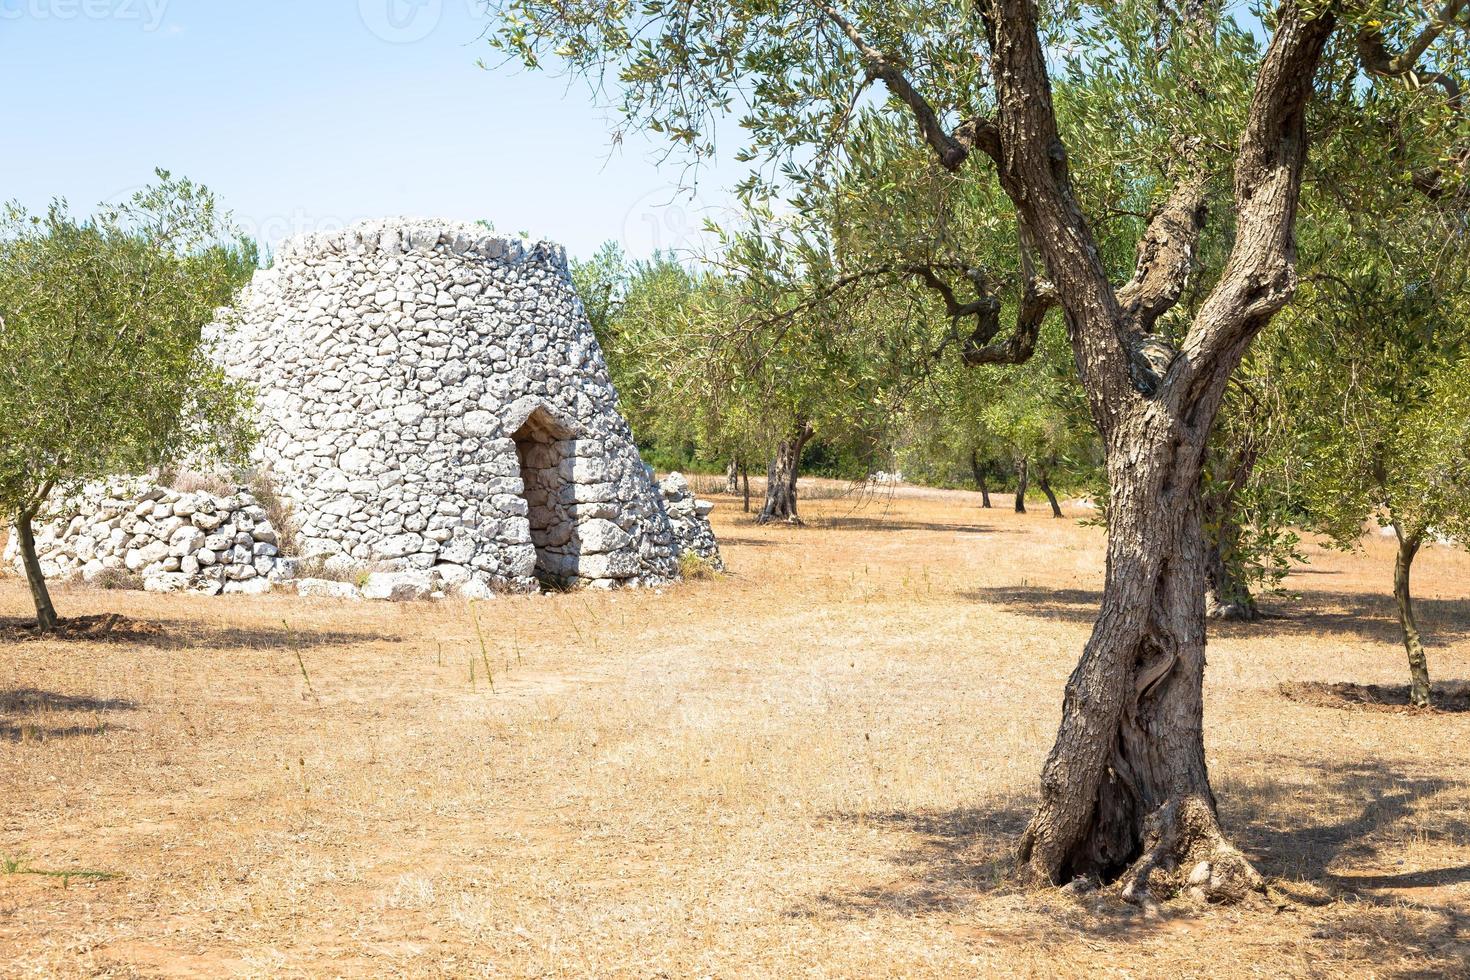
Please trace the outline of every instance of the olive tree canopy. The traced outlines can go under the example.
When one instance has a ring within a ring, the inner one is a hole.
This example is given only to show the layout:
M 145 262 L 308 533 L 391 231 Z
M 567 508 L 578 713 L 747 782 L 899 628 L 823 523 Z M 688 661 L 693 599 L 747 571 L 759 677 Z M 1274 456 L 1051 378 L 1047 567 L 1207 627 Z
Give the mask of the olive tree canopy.
M 158 182 L 124 203 L 81 220 L 73 216 L 64 201 L 55 201 L 44 215 L 31 215 L 15 204 L 6 207 L 0 220 L 0 515 L 18 534 L 41 629 L 54 629 L 57 620 L 33 550 L 32 521 L 49 500 L 59 500 L 89 482 L 113 475 L 142 474 L 187 457 L 241 458 L 249 444 L 248 392 L 211 362 L 200 332 L 255 269 L 255 249 L 249 242 L 231 240 L 231 231 L 208 189 L 159 171 Z

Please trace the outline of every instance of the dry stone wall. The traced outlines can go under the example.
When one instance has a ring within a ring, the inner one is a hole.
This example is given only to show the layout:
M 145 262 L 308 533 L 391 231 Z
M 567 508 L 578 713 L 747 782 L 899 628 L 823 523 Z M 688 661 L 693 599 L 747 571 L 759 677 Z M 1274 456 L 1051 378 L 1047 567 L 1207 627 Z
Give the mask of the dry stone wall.
M 240 486 L 231 494 L 160 487 L 145 479 L 121 479 L 95 484 L 49 508 L 35 523 L 38 560 L 48 580 L 81 579 L 89 583 L 167 592 L 260 594 L 284 588 L 312 598 L 409 601 L 456 595 L 483 599 L 491 594 L 474 580 L 456 583 L 442 574 L 443 564 L 427 569 L 358 569 L 341 554 L 324 562 L 304 562 L 291 554 L 290 532 L 279 532 L 249 487 Z M 724 568 L 707 517 L 713 504 L 694 498 L 685 479 L 676 472 L 658 483 L 681 554 L 696 554 L 713 568 Z M 567 549 L 574 531 L 601 553 L 614 553 L 623 533 L 612 521 L 588 521 L 575 531 L 570 508 L 558 509 L 568 516 L 550 537 L 534 531 L 537 547 L 573 561 Z M 18 541 L 12 534 L 3 550 L 3 561 L 20 571 Z M 528 479 L 526 497 L 534 499 L 536 482 Z
M 675 537 L 681 544 L 681 553 L 695 555 L 716 571 L 724 569 L 717 542 L 708 518 L 714 507 L 712 502 L 699 499 L 694 495 L 685 477 L 679 473 L 672 473 L 661 481 L 659 485 Z
M 150 485 L 144 480 L 124 480 L 92 485 L 73 497 L 56 503 L 35 524 L 37 555 L 44 575 L 55 580 L 79 577 L 92 583 L 110 576 L 120 582 L 131 578 L 152 592 L 194 591 L 212 594 L 227 592 L 261 593 L 296 574 L 296 562 L 280 554 L 280 536 L 263 507 L 245 487 L 230 495 L 181 491 Z M 8 564 L 19 565 L 18 540 L 11 534 L 3 555 Z

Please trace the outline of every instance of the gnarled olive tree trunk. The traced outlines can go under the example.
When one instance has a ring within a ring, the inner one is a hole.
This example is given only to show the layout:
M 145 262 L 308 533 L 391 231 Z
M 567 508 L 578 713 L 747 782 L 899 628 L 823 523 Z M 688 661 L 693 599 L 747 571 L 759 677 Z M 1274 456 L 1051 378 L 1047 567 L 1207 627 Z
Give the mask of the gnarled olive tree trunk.
M 25 572 L 36 612 L 37 624 L 40 632 L 51 633 L 58 627 L 58 618 L 36 553 L 33 528 L 34 512 L 28 511 L 18 515 L 14 527 Z
M 1050 506 L 1053 518 L 1062 518 L 1064 515 L 1049 480 L 1049 465 L 1044 462 L 1038 462 L 1037 466 L 1038 478 L 1038 484 L 1045 496 Z
M 987 464 L 982 464 L 976 451 L 972 451 L 970 458 L 973 479 L 982 497 L 982 507 L 988 509 L 992 506 L 988 489 L 987 470 Z
M 1206 616 L 1212 619 L 1245 622 L 1255 622 L 1261 619 L 1261 613 L 1250 586 L 1241 573 L 1238 565 L 1227 558 L 1229 546 L 1219 538 L 1206 535 L 1206 579 L 1205 590 Z M 1239 528 L 1233 528 L 1235 536 L 1239 534 Z
M 1426 656 L 1414 611 L 1411 590 L 1411 574 L 1412 564 L 1423 542 L 1424 534 L 1422 530 L 1407 532 L 1396 522 L 1393 526 L 1398 544 L 1394 577 L 1394 593 L 1399 613 L 1404 645 L 1408 658 L 1410 674 L 1410 702 L 1418 707 L 1428 707 L 1431 702 L 1431 685 Z
M 803 423 L 781 442 L 768 467 L 767 489 L 765 503 L 757 519 L 758 525 L 779 521 L 798 525 L 802 523 L 798 514 L 797 489 L 800 459 L 803 449 L 815 432 L 809 423 Z
M 1246 484 L 1256 463 L 1257 453 L 1252 446 L 1243 446 L 1224 464 L 1229 467 L 1222 479 L 1211 480 L 1209 488 L 1202 491 L 1203 530 L 1206 555 L 1206 615 L 1213 619 L 1254 622 L 1260 618 L 1260 612 L 1238 558 L 1243 531 L 1237 506 L 1237 497 Z
M 1202 685 L 1205 661 L 1204 558 L 1198 497 L 1208 420 L 1164 403 L 1137 403 L 1107 436 L 1107 465 L 1110 488 L 1106 583 L 1098 622 L 1065 689 L 1062 721 L 1055 745 L 1042 773 L 1042 800 L 1021 844 L 1020 860 L 1049 880 L 1063 883 L 1079 877 L 1105 883 L 1126 875 L 1125 895 L 1144 901 L 1194 886 L 1213 899 L 1236 898 L 1261 887 L 1261 878 L 1219 830 L 1204 754 Z
M 739 494 L 739 477 L 740 469 L 738 460 L 732 457 L 727 465 L 726 474 L 726 478 L 725 493 L 732 496 Z
M 1029 460 L 1025 457 L 1019 457 L 1016 462 L 1016 488 L 1014 500 L 1014 508 L 1016 513 L 1026 513 L 1026 505 L 1025 500 L 1029 484 Z

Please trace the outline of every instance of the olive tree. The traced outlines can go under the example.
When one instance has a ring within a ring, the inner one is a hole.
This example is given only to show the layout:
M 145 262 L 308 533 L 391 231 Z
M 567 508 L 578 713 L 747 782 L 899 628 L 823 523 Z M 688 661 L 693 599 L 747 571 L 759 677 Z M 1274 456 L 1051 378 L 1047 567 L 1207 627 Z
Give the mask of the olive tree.
M 896 464 L 905 475 L 921 483 L 971 482 L 981 495 L 983 508 L 991 508 L 990 490 L 1001 469 L 997 464 L 1009 450 L 1001 434 L 991 429 L 983 409 L 993 395 L 992 378 L 946 361 L 920 384 L 905 401 L 891 437 Z
M 208 189 L 159 171 L 158 182 L 123 204 L 82 220 L 72 216 L 64 202 L 54 202 L 45 214 L 33 215 L 16 205 L 6 207 L 0 229 L 0 515 L 14 530 L 42 632 L 54 630 L 59 622 L 34 550 L 33 520 L 48 502 L 62 499 L 90 481 L 121 474 L 140 474 L 191 455 L 239 459 L 249 444 L 248 394 L 212 363 L 201 341 L 201 330 L 254 269 L 254 246 L 230 244 L 230 230 Z
M 1034 357 L 1020 368 L 970 367 L 953 358 L 942 360 L 899 404 L 898 458 L 904 472 L 944 481 L 961 472 L 982 492 L 982 506 L 988 507 L 992 473 L 1015 473 L 1017 511 L 1024 513 L 1024 493 L 1033 473 L 1056 518 L 1063 515 L 1052 481 L 1059 473 L 1088 482 L 1094 477 L 1099 448 L 1076 382 L 1063 359 L 1066 342 L 1060 319 L 1049 321 Z
M 770 281 L 745 283 L 714 270 L 693 271 L 663 255 L 644 262 L 627 262 L 615 248 L 605 246 L 592 260 L 574 266 L 573 275 L 607 359 L 623 411 L 640 441 L 662 447 L 692 445 L 697 456 L 707 461 L 767 458 L 772 462 L 761 520 L 798 523 L 796 485 L 801 452 L 814 433 L 813 423 L 829 413 L 834 398 L 824 378 L 835 366 L 804 322 L 773 343 L 722 344 L 720 331 L 745 315 L 744 310 L 774 293 Z M 782 291 L 776 287 L 774 303 L 780 306 Z
M 1417 220 L 1410 227 L 1396 226 L 1391 215 L 1382 215 L 1371 233 L 1336 239 L 1331 274 L 1311 278 L 1291 312 L 1266 337 L 1260 351 L 1289 407 L 1286 440 L 1265 463 L 1278 482 L 1289 485 L 1305 516 L 1307 526 L 1345 549 L 1358 546 L 1366 522 L 1392 529 L 1397 545 L 1393 587 L 1409 667 L 1411 703 L 1426 707 L 1432 699 L 1428 663 L 1413 607 L 1410 573 L 1416 556 L 1433 535 L 1464 543 L 1470 530 L 1470 400 L 1465 350 L 1470 338 L 1470 251 L 1461 225 L 1435 237 Z
M 1204 565 L 1200 490 L 1207 441 L 1227 385 L 1250 343 L 1293 295 L 1299 194 L 1311 139 L 1308 116 L 1321 72 L 1343 102 L 1357 101 L 1373 79 L 1453 56 L 1463 2 L 1454 2 L 1423 26 L 1401 12 L 1315 0 L 1274 4 L 1265 12 L 1264 44 L 1209 3 L 1038 4 L 1032 0 L 981 0 L 977 3 L 714 0 L 696 5 L 665 0 L 629 5 L 611 0 L 500 0 L 496 41 L 534 67 L 550 60 L 612 87 L 614 99 L 630 123 L 649 127 L 696 154 L 713 152 L 717 119 L 740 103 L 750 159 L 769 163 L 763 179 L 792 186 L 811 182 L 841 157 L 842 136 L 858 105 L 904 119 L 927 149 L 930 170 L 993 176 L 1015 218 L 1021 243 L 1009 276 L 1025 297 L 1007 334 L 991 287 L 1004 270 L 891 267 L 887 272 L 923 281 L 941 296 L 949 316 L 974 325 L 964 350 L 976 360 L 1007 361 L 1029 357 L 1046 308 L 1061 307 L 1092 420 L 1103 444 L 1109 487 L 1106 580 L 1098 620 L 1064 692 L 1060 730 L 1042 772 L 1039 802 L 1018 847 L 1019 866 L 1038 881 L 1122 880 L 1124 895 L 1144 904 L 1185 888 L 1202 897 L 1230 900 L 1262 888 L 1261 878 L 1220 827 L 1203 751 Z M 1102 130 L 1134 141 L 1112 168 L 1146 207 L 1139 212 L 1131 268 L 1119 272 L 1109 265 L 1079 183 Z M 1233 233 L 1223 266 L 1208 282 L 1190 284 L 1211 186 L 1222 180 L 1232 188 L 1220 219 Z M 1099 101 L 1097 113 L 1060 115 L 1052 78 L 1057 69 Z M 1176 307 L 1188 284 L 1204 296 L 1185 316 Z
M 1241 384 L 1229 391 L 1208 447 L 1202 479 L 1201 504 L 1206 560 L 1206 615 L 1213 619 L 1255 622 L 1263 617 L 1257 601 L 1261 594 L 1286 594 L 1280 585 L 1296 563 L 1303 560 L 1297 526 L 1301 516 L 1288 485 L 1260 461 L 1285 439 L 1290 426 L 1286 408 L 1274 390 L 1257 392 L 1249 365 Z M 1259 386 L 1271 389 L 1269 380 Z
M 701 306 L 713 284 L 667 255 L 658 252 L 648 260 L 628 260 L 615 243 L 609 242 L 589 261 L 572 263 L 571 274 L 591 326 L 602 348 L 623 414 L 644 447 L 668 448 L 692 439 L 701 443 L 711 432 L 710 420 L 688 398 L 678 399 L 667 383 L 666 350 L 670 337 L 685 332 L 684 326 Z

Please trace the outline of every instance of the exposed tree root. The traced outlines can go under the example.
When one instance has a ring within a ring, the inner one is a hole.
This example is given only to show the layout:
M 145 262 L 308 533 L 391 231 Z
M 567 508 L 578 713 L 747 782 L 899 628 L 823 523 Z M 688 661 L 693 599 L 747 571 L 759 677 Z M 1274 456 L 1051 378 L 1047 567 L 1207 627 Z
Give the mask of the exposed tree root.
M 1209 596 L 1206 603 L 1206 617 L 1215 620 L 1241 622 L 1257 622 L 1263 618 L 1257 606 L 1253 600 L 1221 602 Z
M 1124 900 L 1147 909 L 1181 895 L 1200 901 L 1227 904 L 1240 902 L 1253 894 L 1265 894 L 1265 881 L 1241 852 L 1224 837 L 1210 803 L 1197 797 L 1170 801 L 1145 819 L 1142 854 L 1120 880 Z
M 1142 853 L 1115 881 L 1122 899 L 1151 912 L 1164 902 L 1180 898 L 1219 904 L 1235 904 L 1255 895 L 1268 895 L 1266 882 L 1241 852 L 1225 838 L 1210 804 L 1202 799 L 1193 797 L 1169 802 L 1144 819 Z M 1103 887 L 1107 883 L 1092 872 L 1061 882 L 1033 859 L 1034 834 L 1030 828 L 1020 841 L 1014 877 L 1022 885 L 1035 888 L 1060 887 L 1065 893 L 1081 895 Z

